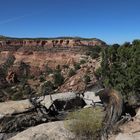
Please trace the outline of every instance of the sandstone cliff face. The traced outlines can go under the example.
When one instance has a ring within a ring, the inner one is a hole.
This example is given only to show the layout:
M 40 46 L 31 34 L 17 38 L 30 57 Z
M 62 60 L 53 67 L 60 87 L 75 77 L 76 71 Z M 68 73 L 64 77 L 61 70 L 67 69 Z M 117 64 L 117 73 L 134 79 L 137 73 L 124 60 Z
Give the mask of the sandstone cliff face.
M 54 69 L 59 65 L 61 66 L 66 65 L 72 65 L 80 59 L 80 54 L 76 54 L 69 52 L 58 52 L 54 53 L 44 52 L 37 52 L 37 51 L 30 53 L 20 52 L 14 51 L 16 52 L 12 52 L 16 59 L 14 63 L 12 68 L 10 68 L 14 71 L 17 71 L 18 74 L 20 72 L 18 72 L 20 68 L 21 62 L 23 62 L 30 67 L 30 71 L 33 75 L 35 74 L 40 75 L 41 70 L 42 71 L 45 71 L 46 66 L 51 67 L 49 68 Z M 9 53 L 8 51 L 4 51 L 0 53 L 0 64 L 4 62 L 7 58 Z
M 88 40 L 87 38 L 87 40 L 81 39 L 56 39 L 40 40 L 30 40 L 32 39 L 28 40 L 21 40 L 10 39 L 6 40 L 1 40 L 0 43 L 0 47 L 5 46 L 28 46 L 26 47 L 33 46 L 31 47 L 35 46 L 39 46 L 54 47 L 58 46 L 61 47 L 67 47 L 82 46 L 93 46 L 97 45 L 101 46 L 105 45 L 105 42 L 102 41 L 97 39 L 92 39 Z
M 10 39 L 0 40 L 0 51 L 1 49 L 0 56 L 0 64 L 4 62 L 10 53 L 14 55 L 16 59 L 14 64 L 13 67 L 15 70 L 19 69 L 19 63 L 22 62 L 23 62 L 30 66 L 30 69 L 31 73 L 40 75 L 40 71 L 43 71 L 46 65 L 54 69 L 57 65 L 72 65 L 79 60 L 82 53 L 81 48 L 84 46 L 90 47 L 91 46 L 96 46 L 96 45 L 105 47 L 103 46 L 107 45 L 104 42 L 97 39 L 92 39 L 88 40 L 82 39 L 60 39 L 37 40 L 37 39 L 32 40 Z
M 8 84 L 12 84 L 16 83 L 17 79 L 19 81 L 23 78 L 29 78 L 27 79 L 31 81 L 31 86 L 35 83 L 40 84 L 40 76 L 43 76 L 44 80 L 51 81 L 53 84 L 54 80 L 53 76 L 55 73 L 55 69 L 56 71 L 57 66 L 60 66 L 61 72 L 64 78 L 64 85 L 60 86 L 58 91 L 62 92 L 69 91 L 82 91 L 85 89 L 86 85 L 83 80 L 83 76 L 87 73 L 88 69 L 95 69 L 88 66 L 85 66 L 85 68 L 81 68 L 79 71 L 75 70 L 77 71 L 75 76 L 71 77 L 68 76 L 69 74 L 70 69 L 74 69 L 74 65 L 80 63 L 80 61 L 83 56 L 86 57 L 86 61 L 89 56 L 85 54 L 88 49 L 95 46 L 106 47 L 106 45 L 103 41 L 96 39 L 79 39 L 75 38 L 71 39 L 67 38 L 63 39 L 62 38 L 52 39 L 22 39 L 13 39 L 5 38 L 7 39 L 0 40 L 0 65 L 2 65 L 6 61 L 9 56 L 9 55 L 13 55 L 15 58 L 14 63 L 9 68 L 6 72 L 7 72 L 7 75 L 1 80 L 0 81 L 0 86 L 3 85 L 7 85 L 2 83 L 6 82 Z M 50 74 L 47 74 L 46 70 L 46 66 L 52 69 L 54 71 Z M 36 91 L 37 87 L 37 86 L 33 86 L 33 87 Z M 92 76 L 95 72 L 91 72 Z M 64 66 L 68 67 L 69 68 L 64 68 Z

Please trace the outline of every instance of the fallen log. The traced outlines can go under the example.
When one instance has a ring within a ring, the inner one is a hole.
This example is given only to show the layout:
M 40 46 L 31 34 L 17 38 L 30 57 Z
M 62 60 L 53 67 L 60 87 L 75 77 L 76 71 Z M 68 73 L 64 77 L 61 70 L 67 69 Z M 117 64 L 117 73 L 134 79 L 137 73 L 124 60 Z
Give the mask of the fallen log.
M 31 96 L 31 97 L 29 100 L 29 101 L 32 106 L 21 111 L 17 112 L 16 111 L 6 115 L 0 119 L 0 133 L 13 133 L 22 131 L 28 128 L 29 127 L 33 126 L 46 122 L 55 121 L 64 119 L 64 118 L 66 114 L 65 110 L 66 111 L 77 108 L 81 108 L 86 105 L 85 104 L 84 100 L 82 98 L 72 95 L 74 96 L 68 96 L 67 94 L 67 98 L 54 99 L 48 108 L 44 105 L 43 106 L 42 101 L 44 101 L 44 98 L 40 99 L 39 97 L 35 97 Z
M 13 114 L 7 115 L 0 119 L 0 133 L 10 133 L 22 131 L 29 127 L 37 125 L 45 122 L 51 121 L 55 121 L 57 120 L 54 115 L 53 117 L 52 114 L 49 114 L 49 110 L 42 112 L 39 111 L 42 110 L 43 110 L 42 106 L 38 107 L 31 108 L 27 111 L 15 113 Z M 55 112 L 52 113 L 55 114 Z
M 31 108 L 35 106 L 28 100 L 30 99 L 26 99 L 26 100 L 15 101 L 11 101 L 0 103 L 0 114 L 4 116 L 10 114 L 19 113 L 17 112 L 21 113 L 20 112 L 28 111 L 30 107 Z M 54 94 L 51 95 L 54 102 L 56 100 L 69 101 L 76 98 L 77 98 L 78 101 L 78 99 L 76 94 L 72 92 L 68 92 L 64 93 Z M 48 108 L 52 105 L 52 101 L 50 97 L 50 95 L 47 95 L 44 97 L 45 96 L 39 97 L 39 100 L 43 100 L 40 103 L 46 107 L 47 108 Z M 75 105 L 76 107 L 76 104 Z

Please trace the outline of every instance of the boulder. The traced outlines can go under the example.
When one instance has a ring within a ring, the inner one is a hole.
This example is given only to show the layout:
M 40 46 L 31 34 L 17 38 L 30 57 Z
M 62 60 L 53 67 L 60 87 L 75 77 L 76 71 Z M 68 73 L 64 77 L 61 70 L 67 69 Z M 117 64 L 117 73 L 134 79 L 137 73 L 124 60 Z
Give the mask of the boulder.
M 100 96 L 95 96 L 95 92 L 89 91 L 88 91 L 84 93 L 84 100 L 87 105 L 94 105 L 94 103 L 100 103 L 101 101 L 99 97 Z
M 69 131 L 65 128 L 65 124 L 64 121 L 59 121 L 57 122 L 52 122 L 39 125 L 38 126 L 32 127 L 20 133 L 19 133 L 15 136 L 9 139 L 10 140 L 65 140 L 74 139 L 74 134 Z
M 139 108 L 136 115 L 136 118 L 140 120 L 140 108 Z
M 115 139 L 116 140 L 140 140 L 140 133 L 133 134 L 123 133 L 125 134 L 121 133 L 120 134 L 119 133 Z
M 0 103 L 0 113 L 1 115 L 5 115 L 12 114 L 18 112 L 24 112 L 24 111 L 28 110 L 29 107 L 32 107 L 31 103 L 27 100 L 22 100 L 20 101 L 11 101 Z
M 0 119 L 4 117 L 5 116 L 0 114 Z
M 71 92 L 67 92 L 65 93 L 53 94 L 52 97 L 53 101 L 55 101 L 55 104 L 59 106 L 59 110 L 63 110 L 65 106 L 65 109 L 69 109 L 75 107 L 82 107 L 86 104 L 85 103 L 82 98 L 78 97 L 75 93 Z M 31 104 L 28 99 L 24 100 L 16 101 L 11 101 L 0 103 L 0 114 L 3 115 L 11 114 L 21 112 L 27 111 L 31 106 L 32 108 L 32 104 Z M 52 101 L 49 95 L 46 95 L 43 101 L 42 100 L 42 104 L 46 106 L 48 108 L 52 105 Z M 41 99 L 43 98 L 42 96 Z

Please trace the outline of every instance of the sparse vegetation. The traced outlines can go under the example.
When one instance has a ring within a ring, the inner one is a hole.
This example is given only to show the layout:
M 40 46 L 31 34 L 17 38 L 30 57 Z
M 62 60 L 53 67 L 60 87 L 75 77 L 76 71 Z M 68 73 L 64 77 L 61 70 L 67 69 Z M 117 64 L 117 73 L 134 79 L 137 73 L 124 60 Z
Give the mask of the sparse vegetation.
M 60 72 L 55 72 L 54 75 L 54 83 L 55 87 L 57 87 L 63 84 L 64 80 L 64 78 Z
M 81 68 L 80 63 L 74 63 L 74 67 L 76 71 L 80 69 Z
M 85 64 L 86 62 L 86 60 L 82 59 L 80 62 L 80 64 Z
M 76 71 L 75 70 L 71 68 L 69 71 L 68 76 L 71 77 L 76 74 Z
M 33 91 L 33 90 L 28 84 L 24 83 L 14 86 L 10 87 L 8 87 L 4 89 L 3 90 L 4 93 L 7 93 L 7 98 L 11 100 L 11 99 L 14 100 L 21 100 L 29 97 L 29 96 Z
M 54 69 L 54 73 L 61 73 L 61 66 L 59 65 L 57 65 L 55 71 Z
M 52 73 L 53 73 L 53 71 L 47 64 L 45 68 L 45 73 L 48 75 Z
M 13 55 L 9 55 L 5 62 L 4 63 L 0 65 L 0 71 L 1 75 L 6 76 L 7 73 L 9 68 L 12 66 L 15 60 L 15 56 Z
M 101 109 L 102 108 L 85 108 L 87 109 L 82 109 L 78 111 L 76 111 L 69 113 L 69 114 L 67 118 L 69 120 L 71 120 L 70 123 L 66 123 L 66 128 L 70 130 L 74 133 L 75 133 L 78 138 L 86 140 L 89 139 L 87 140 L 92 140 L 96 139 L 97 140 L 99 138 L 100 132 L 102 125 L 103 117 L 103 113 Z
M 30 65 L 24 62 L 25 61 L 20 61 L 19 66 L 19 78 L 21 82 L 22 80 L 30 78 Z
M 60 65 L 57 65 L 56 68 L 58 70 L 60 70 Z
M 84 48 L 86 49 L 86 55 L 88 55 L 92 57 L 92 59 L 96 59 L 96 58 L 100 57 L 100 54 L 102 50 L 103 49 L 99 46 L 94 46 L 92 47 L 88 47 Z
M 39 93 L 41 95 L 47 95 L 54 90 L 54 86 L 52 82 L 50 81 L 46 81 L 40 86 Z
M 69 66 L 65 64 L 66 65 L 61 66 L 65 69 L 65 68 L 68 69 L 69 67 Z
M 39 81 L 42 82 L 46 80 L 46 79 L 44 75 L 40 75 L 39 77 Z
M 85 74 L 84 79 L 85 84 L 88 84 L 91 80 L 90 81 L 90 76 L 86 75 Z

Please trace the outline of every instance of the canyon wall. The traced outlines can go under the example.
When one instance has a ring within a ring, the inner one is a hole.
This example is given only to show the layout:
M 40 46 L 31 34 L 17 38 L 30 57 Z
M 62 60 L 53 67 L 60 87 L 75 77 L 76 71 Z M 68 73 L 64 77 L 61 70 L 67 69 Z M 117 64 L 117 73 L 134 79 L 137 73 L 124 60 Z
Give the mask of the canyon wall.
M 14 55 L 15 59 L 15 61 L 12 69 L 17 72 L 21 64 L 21 62 L 23 62 L 30 67 L 30 72 L 33 74 L 39 75 L 40 73 L 41 72 L 45 70 L 46 65 L 53 69 L 57 67 L 58 65 L 62 66 L 63 65 L 72 65 L 80 60 L 81 56 L 85 53 L 83 50 L 84 47 L 88 47 L 99 46 L 105 47 L 106 43 L 98 39 L 76 39 L 78 38 L 70 39 L 48 39 L 44 40 L 40 39 L 11 39 L 7 38 L 9 39 L 1 39 L 0 42 L 0 64 L 4 63 L 6 59 L 7 59 L 9 55 Z
M 0 40 L 0 47 L 9 46 L 21 46 L 19 47 L 23 46 L 21 47 L 25 46 L 30 47 L 30 46 L 34 47 L 38 46 L 53 47 L 59 46 L 60 47 L 67 47 L 82 46 L 97 46 L 95 45 L 101 46 L 105 45 L 105 42 L 102 41 L 98 39 L 56 39 L 40 40 L 35 39 L 33 40 L 34 39 L 30 40 L 32 39 L 25 40 L 17 39 L 8 39 L 4 40 Z

